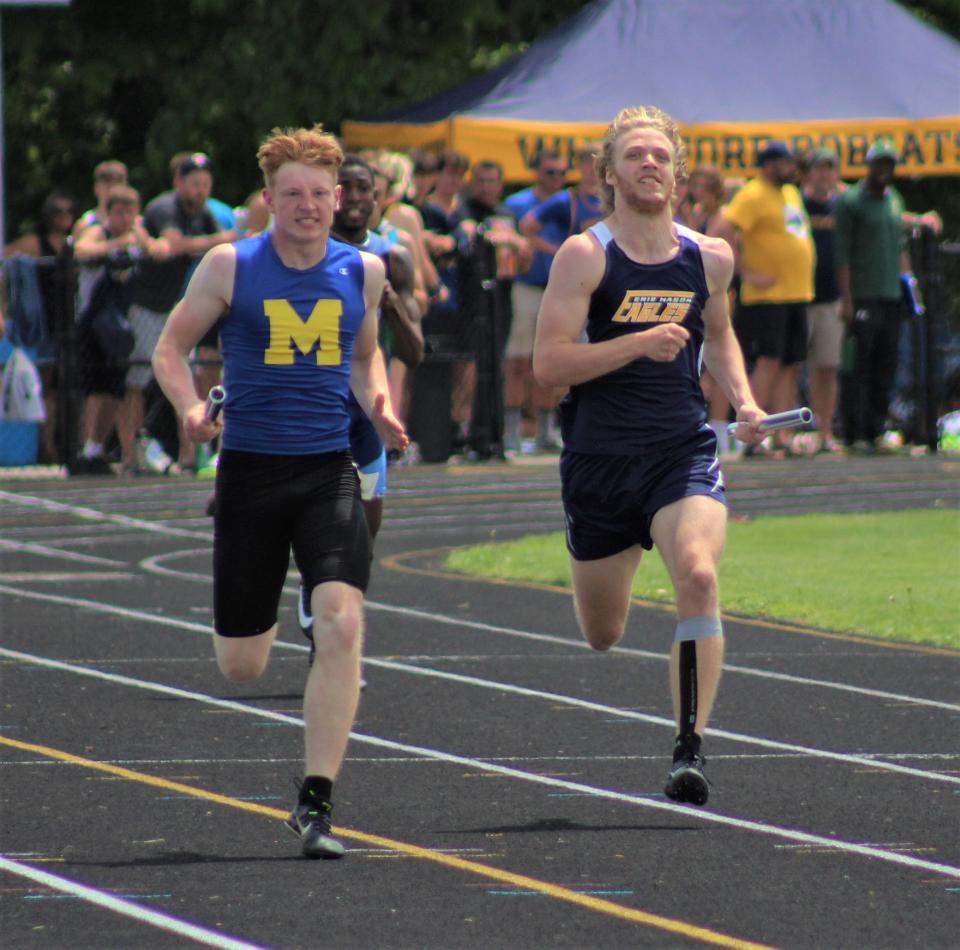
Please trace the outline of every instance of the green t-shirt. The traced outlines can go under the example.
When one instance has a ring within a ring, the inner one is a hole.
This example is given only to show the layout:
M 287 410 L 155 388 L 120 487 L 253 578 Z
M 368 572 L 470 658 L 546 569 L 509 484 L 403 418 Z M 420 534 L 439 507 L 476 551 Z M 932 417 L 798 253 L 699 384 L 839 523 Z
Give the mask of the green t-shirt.
M 854 300 L 875 299 L 895 300 L 900 298 L 901 253 L 905 246 L 905 234 L 901 218 L 904 210 L 904 200 L 894 188 L 888 186 L 882 196 L 875 196 L 866 189 L 864 182 L 859 182 L 841 194 L 837 204 L 834 219 L 834 261 L 837 266 L 849 265 Z

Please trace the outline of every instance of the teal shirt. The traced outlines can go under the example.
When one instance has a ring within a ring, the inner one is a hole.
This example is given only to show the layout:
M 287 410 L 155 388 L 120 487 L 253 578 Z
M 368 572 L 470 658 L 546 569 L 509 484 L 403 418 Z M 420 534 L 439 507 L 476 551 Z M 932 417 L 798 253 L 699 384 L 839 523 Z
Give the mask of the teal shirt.
M 878 197 L 869 192 L 861 181 L 841 194 L 837 203 L 834 219 L 834 260 L 836 266 L 849 265 L 852 293 L 855 300 L 879 299 L 888 300 L 900 300 L 901 255 L 906 241 L 902 218 L 904 203 L 899 193 L 892 187 L 887 187 L 883 195 Z

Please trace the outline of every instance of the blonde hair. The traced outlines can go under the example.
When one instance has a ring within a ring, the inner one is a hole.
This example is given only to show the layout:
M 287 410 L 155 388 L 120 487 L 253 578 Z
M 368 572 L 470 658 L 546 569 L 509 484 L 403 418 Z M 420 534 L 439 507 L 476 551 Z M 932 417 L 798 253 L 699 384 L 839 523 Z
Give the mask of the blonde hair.
M 413 163 L 409 156 L 396 152 L 384 151 L 378 155 L 375 164 L 388 180 L 389 184 L 389 193 L 387 197 L 390 201 L 401 200 L 411 185 L 413 173 Z
M 336 180 L 338 171 L 343 159 L 343 152 L 337 139 L 332 134 L 324 132 L 322 125 L 317 124 L 311 128 L 284 129 L 274 128 L 257 151 L 258 164 L 263 173 L 266 186 L 270 188 L 277 170 L 286 162 L 298 162 L 309 166 L 329 169 Z
M 655 106 L 640 106 L 626 108 L 620 111 L 608 127 L 602 139 L 602 149 L 596 160 L 596 165 L 605 211 L 610 212 L 614 207 L 614 189 L 606 180 L 606 174 L 613 167 L 615 145 L 620 137 L 636 128 L 651 128 L 663 133 L 673 146 L 675 174 L 677 179 L 685 179 L 687 175 L 686 150 L 677 125 L 671 116 Z

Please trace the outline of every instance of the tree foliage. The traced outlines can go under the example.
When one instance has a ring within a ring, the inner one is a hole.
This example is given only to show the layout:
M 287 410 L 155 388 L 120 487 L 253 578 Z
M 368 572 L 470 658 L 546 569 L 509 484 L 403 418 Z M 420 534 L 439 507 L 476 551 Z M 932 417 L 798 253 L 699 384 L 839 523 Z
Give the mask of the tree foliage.
M 2 14 L 8 236 L 31 224 L 45 195 L 58 187 L 90 203 L 91 168 L 104 158 L 119 158 L 130 166 L 132 183 L 148 198 L 169 186 L 168 160 L 177 150 L 206 150 L 216 162 L 216 194 L 234 204 L 260 184 L 254 156 L 258 143 L 272 127 L 319 123 L 336 132 L 344 118 L 375 114 L 428 97 L 502 62 L 584 6 L 586 0 L 462 0 L 452 4 L 429 0 L 366 0 L 357 4 L 333 0 L 167 0 L 161 3 L 73 0 L 69 7 L 4 8 Z M 907 5 L 928 23 L 960 36 L 959 0 L 928 0 Z
M 69 8 L 8 8 L 2 12 L 6 129 L 7 219 L 13 230 L 31 222 L 46 193 L 57 187 L 90 202 L 91 168 L 106 157 L 127 162 L 133 182 L 147 198 L 169 186 L 168 158 L 179 150 L 207 151 L 216 163 L 216 193 L 231 203 L 241 202 L 260 182 L 254 156 L 258 144 L 271 127 L 321 123 L 335 132 L 344 118 L 377 113 L 442 91 L 504 59 L 583 6 L 583 0 L 470 0 L 440 4 L 427 0 L 367 0 L 359 5 L 335 0 L 166 0 L 162 3 L 118 3 L 114 0 L 74 0 Z

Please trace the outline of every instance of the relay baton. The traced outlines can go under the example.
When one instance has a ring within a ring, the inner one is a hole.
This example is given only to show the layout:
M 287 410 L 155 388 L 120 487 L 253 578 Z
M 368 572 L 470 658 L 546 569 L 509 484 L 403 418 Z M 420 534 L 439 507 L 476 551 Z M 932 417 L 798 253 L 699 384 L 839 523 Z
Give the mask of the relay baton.
M 226 396 L 226 391 L 222 386 L 216 385 L 210 389 L 206 402 L 205 415 L 205 420 L 209 422 L 215 421 L 221 412 Z
M 769 415 L 760 422 L 758 427 L 761 432 L 766 432 L 778 429 L 791 428 L 801 424 L 809 424 L 813 418 L 813 412 L 806 406 L 796 409 Z M 728 430 L 729 435 L 734 436 L 740 422 L 729 423 Z

